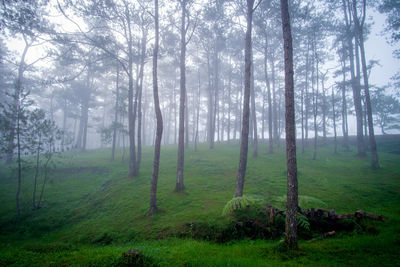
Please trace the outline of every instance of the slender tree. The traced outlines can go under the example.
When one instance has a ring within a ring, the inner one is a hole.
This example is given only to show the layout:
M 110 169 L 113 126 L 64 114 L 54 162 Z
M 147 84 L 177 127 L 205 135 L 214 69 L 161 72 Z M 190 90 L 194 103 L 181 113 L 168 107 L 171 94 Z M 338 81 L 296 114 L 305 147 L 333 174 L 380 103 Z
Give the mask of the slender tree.
M 186 44 L 187 46 L 186 40 L 187 26 L 186 28 L 187 6 L 187 0 L 180 0 L 181 12 L 181 25 L 180 32 L 181 36 L 180 47 L 181 51 L 180 52 L 180 94 L 179 117 L 179 121 L 178 144 L 178 159 L 177 168 L 176 191 L 184 191 L 184 133 L 185 124 L 184 126 L 185 118 L 185 107 L 186 85 Z
M 364 27 L 366 15 L 366 0 L 362 0 L 362 16 L 360 21 L 357 11 L 357 1 L 353 0 L 353 13 L 355 29 L 356 34 L 356 38 L 358 38 L 358 43 L 360 48 L 361 62 L 363 76 L 364 86 L 365 101 L 368 121 L 368 134 L 370 146 L 371 154 L 371 166 L 374 168 L 379 168 L 379 162 L 375 137 L 373 125 L 372 111 L 370 95 L 369 88 L 368 73 L 365 53 L 364 42 Z
M 284 46 L 285 78 L 285 104 L 286 110 L 285 114 L 286 126 L 286 146 L 287 168 L 287 200 L 286 213 L 285 236 L 285 245 L 290 249 L 297 249 L 297 221 L 298 199 L 297 165 L 296 158 L 296 146 L 295 123 L 294 83 L 293 58 L 292 36 L 291 31 L 288 1 L 286 0 L 281 0 L 281 11 Z
M 153 53 L 153 91 L 154 105 L 155 107 L 157 124 L 155 146 L 154 152 L 153 171 L 151 186 L 150 199 L 150 206 L 149 213 L 150 215 L 154 214 L 157 210 L 157 206 L 156 197 L 158 177 L 159 171 L 160 153 L 161 143 L 163 128 L 163 123 L 158 94 L 157 66 L 158 61 L 159 39 L 159 21 L 158 0 L 154 0 L 155 10 L 154 21 L 155 19 L 155 41 Z
M 246 170 L 247 162 L 249 131 L 249 120 L 250 110 L 249 106 L 250 98 L 251 74 L 251 64 L 252 66 L 251 58 L 252 40 L 251 42 L 252 23 L 253 13 L 255 9 L 254 6 L 254 0 L 247 0 L 247 8 L 246 19 L 247 25 L 245 39 L 245 72 L 243 108 L 242 123 L 241 137 L 240 152 L 239 165 L 237 175 L 235 192 L 234 196 L 239 197 L 243 195 L 244 182 Z

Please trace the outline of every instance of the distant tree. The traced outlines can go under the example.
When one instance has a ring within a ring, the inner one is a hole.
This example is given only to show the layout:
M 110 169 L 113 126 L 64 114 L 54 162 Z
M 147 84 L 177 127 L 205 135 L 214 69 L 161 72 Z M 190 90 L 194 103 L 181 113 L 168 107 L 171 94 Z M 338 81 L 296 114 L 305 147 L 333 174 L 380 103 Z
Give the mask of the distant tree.
M 41 132 L 42 130 L 42 140 L 44 148 L 45 148 L 44 153 L 43 176 L 43 180 L 38 201 L 36 205 L 36 209 L 41 208 L 41 204 L 44 196 L 45 187 L 49 179 L 49 170 L 53 162 L 54 155 L 58 152 L 56 148 L 56 144 L 61 138 L 62 134 L 56 125 L 54 121 L 47 119 L 41 122 L 42 127 Z M 36 194 L 36 187 L 35 191 Z M 36 182 L 35 185 L 36 186 Z
M 392 130 L 400 130 L 400 101 L 392 95 L 388 95 L 384 94 L 384 88 L 379 88 L 372 93 L 371 98 L 371 102 L 375 117 L 375 122 L 380 128 L 383 134 L 387 134 L 387 131 Z
M 157 125 L 156 128 L 156 138 L 155 142 L 153 168 L 150 197 L 150 206 L 149 213 L 150 215 L 154 214 L 157 210 L 157 203 L 156 199 L 157 188 L 159 169 L 160 155 L 161 143 L 163 128 L 163 121 L 160 107 L 158 91 L 158 81 L 157 70 L 159 43 L 159 9 L 158 0 L 154 0 L 154 6 L 155 36 L 155 42 L 153 52 L 153 94 Z
M 54 121 L 46 119 L 44 110 L 40 109 L 36 109 L 29 113 L 27 120 L 27 133 L 25 137 L 25 148 L 31 154 L 35 156 L 34 171 L 34 178 L 33 199 L 32 201 L 33 209 L 38 209 L 42 200 L 46 183 L 48 182 L 48 173 L 49 165 L 56 150 L 55 146 L 57 141 L 61 140 L 62 136 L 62 132 L 59 130 Z M 38 202 L 36 202 L 36 194 L 39 175 L 41 167 L 41 157 L 45 157 L 45 161 L 43 165 L 44 178 Z
M 51 32 L 51 26 L 45 18 L 45 9 L 48 1 L 2 1 L 0 4 L 0 19 L 2 26 L 0 31 L 7 36 L 18 36 L 22 38 L 24 45 L 19 61 L 16 64 L 18 69 L 14 86 L 15 91 L 14 96 L 14 112 L 20 112 L 18 101 L 22 99 L 25 96 L 19 95 L 22 93 L 24 84 L 24 73 L 39 61 L 47 57 L 47 55 L 38 58 L 28 63 L 26 62 L 27 54 L 31 48 L 41 42 L 40 38 L 46 33 Z M 17 121 L 13 121 L 9 128 L 10 132 L 8 143 L 7 155 L 6 162 L 11 164 L 14 153 Z M 14 114 L 14 118 L 18 118 L 19 114 Z
M 289 12 L 288 1 L 286 0 L 281 0 L 282 27 L 283 31 L 285 72 L 285 102 L 286 112 L 285 116 L 286 120 L 286 146 L 287 168 L 287 198 L 286 213 L 285 236 L 285 245 L 290 249 L 297 249 L 297 221 L 298 199 L 297 165 L 296 158 L 295 110 L 294 97 L 294 82 L 292 38 Z
M 29 114 L 29 108 L 33 103 L 28 97 L 30 92 L 20 85 L 17 79 L 15 86 L 17 88 L 12 95 L 12 101 L 6 103 L 1 105 L 0 124 L 2 135 L 2 139 L 7 141 L 5 142 L 0 142 L 2 150 L 6 152 L 8 160 L 14 157 L 14 151 L 16 148 L 17 164 L 17 179 L 16 206 L 16 210 L 18 217 L 20 214 L 20 196 L 22 181 L 22 159 L 23 151 L 25 148 L 24 141 L 27 135 L 27 131 L 29 128 L 27 122 Z M 13 142 L 11 148 L 9 142 L 12 138 Z
M 191 35 L 188 36 L 188 31 L 190 23 L 190 6 L 193 2 L 190 0 L 179 0 L 181 10 L 180 43 L 180 84 L 179 119 L 178 142 L 178 153 L 177 174 L 176 185 L 175 190 L 179 192 L 184 190 L 184 165 L 185 125 L 185 111 L 186 89 L 186 48 L 191 38 Z

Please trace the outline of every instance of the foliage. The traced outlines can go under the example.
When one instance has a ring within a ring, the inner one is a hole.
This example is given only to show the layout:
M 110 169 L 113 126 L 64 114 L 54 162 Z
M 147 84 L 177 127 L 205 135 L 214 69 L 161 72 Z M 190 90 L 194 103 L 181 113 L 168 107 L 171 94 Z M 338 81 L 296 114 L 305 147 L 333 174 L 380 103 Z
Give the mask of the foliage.
M 300 213 L 297 213 L 297 222 L 299 227 L 304 230 L 309 231 L 310 231 L 310 223 L 307 217 L 304 215 Z
M 387 24 L 386 29 L 387 31 L 391 32 L 391 38 L 393 43 L 400 41 L 400 1 L 398 0 L 383 0 L 380 4 L 378 8 L 379 12 L 387 14 L 386 23 Z
M 258 196 L 243 195 L 242 197 L 236 197 L 227 202 L 223 209 L 222 213 L 223 217 L 234 212 L 255 207 L 260 207 L 261 205 L 259 204 L 263 203 L 263 199 Z
M 400 130 L 400 103 L 398 99 L 391 95 L 385 94 L 385 88 L 379 88 L 372 92 L 371 99 L 372 109 L 375 116 L 375 120 L 374 121 L 376 125 L 380 127 L 383 134 L 386 134 L 388 130 Z

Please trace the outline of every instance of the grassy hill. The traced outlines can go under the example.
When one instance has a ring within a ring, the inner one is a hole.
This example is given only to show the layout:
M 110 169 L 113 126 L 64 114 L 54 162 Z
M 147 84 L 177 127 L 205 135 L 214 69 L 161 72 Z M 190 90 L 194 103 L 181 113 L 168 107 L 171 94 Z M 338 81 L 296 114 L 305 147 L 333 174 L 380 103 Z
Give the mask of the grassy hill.
M 162 148 L 158 194 L 160 213 L 152 217 L 147 217 L 149 202 L 153 147 L 146 147 L 143 152 L 143 160 L 139 176 L 133 179 L 127 178 L 128 164 L 120 159 L 123 151 L 119 151 L 116 162 L 110 162 L 110 150 L 100 149 L 83 153 L 67 152 L 57 159 L 57 168 L 50 173 L 50 180 L 46 187 L 42 209 L 32 211 L 33 172 L 27 168 L 24 172 L 20 219 L 15 216 L 15 201 L 16 179 L 11 170 L 4 165 L 0 165 L 0 265 L 29 266 L 71 265 L 78 266 L 109 266 L 121 264 L 121 254 L 132 248 L 139 249 L 154 265 L 169 266 L 241 266 L 306 265 L 320 266 L 335 265 L 400 265 L 400 184 L 400 136 L 378 138 L 382 169 L 372 170 L 368 159 L 355 158 L 355 151 L 345 152 L 339 147 L 339 154 L 333 154 L 333 145 L 322 145 L 318 151 L 317 160 L 312 160 L 311 146 L 304 155 L 298 152 L 299 194 L 317 200 L 309 206 L 319 205 L 329 209 L 334 208 L 337 213 L 351 213 L 360 209 L 383 215 L 388 218 L 387 222 L 373 225 L 378 231 L 360 233 L 352 232 L 340 233 L 332 238 L 313 241 L 301 240 L 299 251 L 289 254 L 279 251 L 280 236 L 272 240 L 259 240 L 243 239 L 220 243 L 191 238 L 178 238 L 184 224 L 201 222 L 206 225 L 220 225 L 226 219 L 222 215 L 223 206 L 233 197 L 239 154 L 239 144 L 217 144 L 213 151 L 203 144 L 196 153 L 192 148 L 185 151 L 185 193 L 174 193 L 175 188 L 177 151 L 175 146 L 167 146 Z M 286 182 L 285 152 L 283 148 L 277 148 L 274 154 L 266 154 L 266 144 L 261 145 L 259 158 L 249 158 L 244 190 L 246 195 L 255 195 L 270 203 L 277 204 L 285 194 Z

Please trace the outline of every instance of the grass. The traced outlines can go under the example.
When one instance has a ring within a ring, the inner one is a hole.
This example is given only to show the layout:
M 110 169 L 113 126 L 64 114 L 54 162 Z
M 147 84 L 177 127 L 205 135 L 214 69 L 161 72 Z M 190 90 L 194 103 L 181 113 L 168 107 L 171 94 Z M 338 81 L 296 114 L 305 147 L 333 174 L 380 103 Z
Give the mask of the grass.
M 143 152 L 143 160 L 139 176 L 133 179 L 127 178 L 128 164 L 120 160 L 123 152 L 119 151 L 116 162 L 110 162 L 110 150 L 100 149 L 83 153 L 67 152 L 58 161 L 56 170 L 50 173 L 51 179 L 46 189 L 42 208 L 33 212 L 31 208 L 33 180 L 32 170 L 24 171 L 21 203 L 22 209 L 20 219 L 15 216 L 15 200 L 16 178 L 6 166 L 0 167 L 0 266 L 48 266 L 52 265 L 97 266 L 114 266 L 120 263 L 122 253 L 132 248 L 136 248 L 152 260 L 155 265 L 168 266 L 246 266 L 299 265 L 327 266 L 344 265 L 376 265 L 391 266 L 400 265 L 398 254 L 400 241 L 400 137 L 378 138 L 382 169 L 372 170 L 369 166 L 369 160 L 355 158 L 355 151 L 345 152 L 341 150 L 336 156 L 331 145 L 319 146 L 317 161 L 312 160 L 312 151 L 309 147 L 305 154 L 298 153 L 299 191 L 306 203 L 335 209 L 337 213 L 347 213 L 362 209 L 369 212 L 382 214 L 389 219 L 384 223 L 376 223 L 379 234 L 355 233 L 339 234 L 333 238 L 309 242 L 301 239 L 299 251 L 287 254 L 279 250 L 280 240 L 237 240 L 223 244 L 191 239 L 180 239 L 173 236 L 182 224 L 192 222 L 214 223 L 221 220 L 223 207 L 233 197 L 238 159 L 238 144 L 217 144 L 215 149 L 210 151 L 205 144 L 200 147 L 198 153 L 189 148 L 185 153 L 185 191 L 181 193 L 174 192 L 176 175 L 176 146 L 166 146 L 162 148 L 158 194 L 159 213 L 152 217 L 145 216 L 149 203 L 153 148 L 147 146 Z M 277 148 L 275 154 L 266 154 L 266 144 L 262 144 L 259 157 L 252 159 L 250 150 L 244 191 L 246 195 L 256 195 L 273 204 L 279 204 L 286 192 L 285 155 L 283 148 Z

